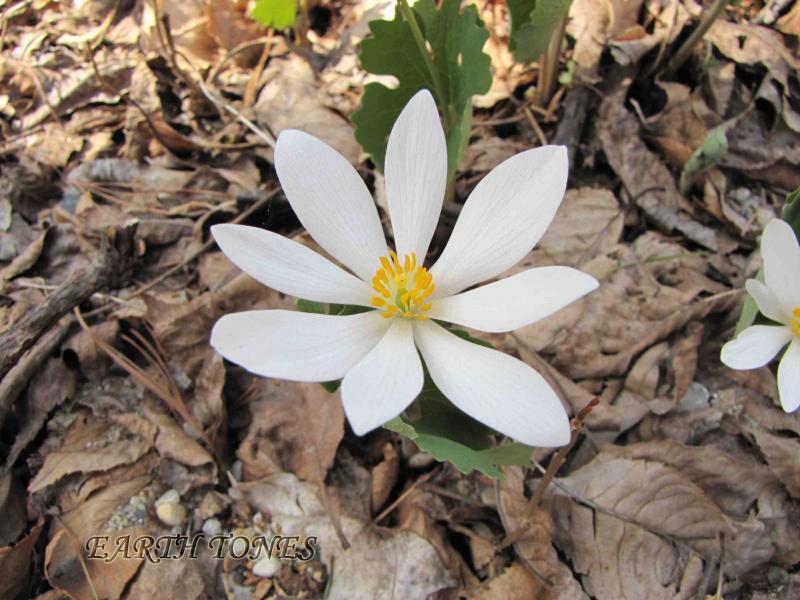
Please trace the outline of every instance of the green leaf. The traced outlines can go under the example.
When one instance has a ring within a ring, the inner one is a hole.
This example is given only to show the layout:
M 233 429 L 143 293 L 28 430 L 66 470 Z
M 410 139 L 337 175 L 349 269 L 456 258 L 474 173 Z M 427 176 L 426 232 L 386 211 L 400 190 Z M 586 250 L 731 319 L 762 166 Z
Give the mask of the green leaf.
M 727 152 L 728 146 L 726 134 L 726 130 L 722 127 L 717 127 L 709 132 L 700 147 L 696 150 L 685 164 L 680 177 L 679 187 L 685 193 L 689 186 L 691 176 L 711 168 L 721 160 Z
M 472 336 L 464 330 L 457 328 L 452 327 L 448 330 L 452 333 L 465 340 L 488 348 L 495 349 L 495 346 L 491 343 L 483 339 Z
M 328 308 L 328 314 L 338 316 L 345 316 L 364 313 L 374 309 L 369 307 L 354 305 L 330 304 Z
M 411 440 L 422 450 L 429 453 L 438 461 L 449 461 L 465 474 L 477 469 L 491 478 L 503 478 L 498 466 L 513 464 L 531 466 L 532 448 L 518 443 L 512 443 L 494 447 L 495 431 L 462 412 L 449 401 L 435 385 L 425 368 L 425 377 L 422 391 L 405 415 L 398 416 L 383 426 Z M 467 336 L 466 332 L 455 330 L 456 335 Z M 472 342 L 478 338 L 469 338 Z
M 368 23 L 373 36 L 362 42 L 359 57 L 363 68 L 370 73 L 395 76 L 399 83 L 394 89 L 376 82 L 366 85 L 361 106 L 351 117 L 356 127 L 356 139 L 371 156 L 379 168 L 383 170 L 386 144 L 391 128 L 405 105 L 414 94 L 423 88 L 433 91 L 438 106 L 445 116 L 445 129 L 448 145 L 448 162 L 451 175 L 455 170 L 461 152 L 466 144 L 469 129 L 464 122 L 471 123 L 471 96 L 488 92 L 491 85 L 490 57 L 481 50 L 489 36 L 479 19 L 476 7 L 471 5 L 460 11 L 460 0 L 444 0 L 438 10 L 433 0 L 419 0 L 412 8 L 423 36 L 430 45 L 433 63 L 443 86 L 442 97 L 437 97 L 436 84 L 409 26 L 399 9 L 393 21 L 376 20 Z
M 784 205 L 782 209 L 781 218 L 791 226 L 800 241 L 800 188 L 798 188 L 787 195 Z
M 341 380 L 336 380 L 332 381 L 326 382 L 321 382 L 320 385 L 328 392 L 332 394 L 336 392 L 339 388 L 341 384 Z
M 572 0 L 509 0 L 508 4 L 512 26 L 510 47 L 516 60 L 520 62 L 533 62 L 546 52 L 553 36 L 559 28 L 562 21 L 567 17 Z
M 257 0 L 250 17 L 264 26 L 271 26 L 277 29 L 284 29 L 290 27 L 295 24 L 297 8 L 295 0 Z
M 745 329 L 753 324 L 759 314 L 759 310 L 755 301 L 751 296 L 747 295 L 743 304 L 739 318 L 737 322 L 734 335 L 737 336 Z M 761 268 L 755 278 L 763 283 L 763 268 Z
M 437 460 L 450 462 L 465 474 L 477 470 L 494 479 L 504 478 L 498 467 L 505 465 L 516 465 L 531 466 L 532 448 L 516 442 L 493 447 L 472 447 L 469 440 L 464 440 L 465 434 L 459 428 L 460 422 L 440 417 L 427 417 L 413 422 L 403 417 L 398 417 L 385 424 L 386 428 L 410 439 L 422 450 L 430 454 Z
M 296 306 L 301 312 L 317 314 L 327 314 L 325 304 L 319 302 L 298 298 L 296 301 Z

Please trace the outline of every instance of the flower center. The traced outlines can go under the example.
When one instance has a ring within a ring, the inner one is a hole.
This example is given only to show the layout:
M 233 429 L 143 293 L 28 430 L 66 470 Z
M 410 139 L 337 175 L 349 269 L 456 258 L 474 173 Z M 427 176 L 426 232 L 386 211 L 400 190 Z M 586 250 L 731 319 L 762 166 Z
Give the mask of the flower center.
M 432 281 L 432 276 L 422 265 L 418 265 L 415 253 L 405 255 L 402 263 L 395 252 L 390 250 L 389 255 L 380 257 L 381 266 L 377 271 L 372 281 L 373 289 L 378 293 L 371 300 L 373 305 L 380 310 L 384 311 L 382 315 L 385 319 L 398 316 L 410 319 L 426 320 L 428 318 L 423 313 L 431 309 L 432 303 L 427 301 L 436 288 Z
M 795 307 L 792 312 L 793 316 L 791 319 L 791 331 L 794 336 L 800 337 L 800 307 Z

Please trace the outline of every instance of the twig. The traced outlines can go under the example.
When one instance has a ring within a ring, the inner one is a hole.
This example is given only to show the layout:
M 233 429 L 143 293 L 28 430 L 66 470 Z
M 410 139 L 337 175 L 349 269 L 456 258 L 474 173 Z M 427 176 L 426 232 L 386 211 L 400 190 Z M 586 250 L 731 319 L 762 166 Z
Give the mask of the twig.
M 564 15 L 553 31 L 552 37 L 548 46 L 547 50 L 540 60 L 540 71 L 535 94 L 535 101 L 536 105 L 542 107 L 547 106 L 553 93 L 553 88 L 557 80 L 557 75 L 561 49 L 568 16 Z
M 232 106 L 213 94 L 205 85 L 200 77 L 197 82 L 202 93 L 213 103 L 219 107 L 221 107 L 233 115 L 250 130 L 264 140 L 270 147 L 274 148 L 276 143 L 275 138 L 256 125 Z
M 65 317 L 61 324 L 43 336 L 41 340 L 28 351 L 9 371 L 0 383 L 0 425 L 2 425 L 14 402 L 28 384 L 30 379 L 43 363 L 64 340 L 67 336 L 72 321 L 71 317 Z
M 418 487 L 432 478 L 434 474 L 439 473 L 436 468 L 421 476 L 405 490 L 387 507 L 378 515 L 373 519 L 373 523 L 376 524 L 380 522 L 390 514 Z
M 147 283 L 137 289 L 122 299 L 123 302 L 128 301 L 148 291 L 173 274 L 185 267 L 191 262 L 210 249 L 214 247 L 215 241 L 211 238 L 197 250 L 192 252 L 179 263 L 168 269 Z M 262 208 L 280 191 L 278 187 L 267 193 L 250 207 L 238 215 L 231 223 L 238 224 L 245 220 L 250 216 Z M 113 307 L 113 301 L 106 304 L 86 313 L 84 317 L 89 318 L 106 311 Z
M 523 104 L 522 109 L 526 118 L 533 129 L 541 145 L 547 145 L 548 141 L 543 131 L 531 111 L 527 106 Z
M 455 119 L 449 97 L 445 93 L 445 89 L 439 73 L 434 63 L 413 11 L 406 0 L 398 0 L 398 5 L 403 16 L 411 31 L 413 38 L 424 61 L 427 69 L 434 85 L 436 96 L 445 118 L 445 131 L 449 133 L 455 125 Z
M 254 105 L 257 88 L 257 84 L 261 77 L 267 61 L 269 58 L 273 40 L 274 32 L 274 28 L 270 27 L 268 31 L 268 35 L 261 54 L 255 68 L 253 70 L 248 81 L 243 99 L 243 104 L 248 107 Z
M 697 27 L 684 42 L 670 60 L 665 70 L 665 75 L 670 76 L 674 74 L 683 64 L 689 56 L 698 42 L 703 38 L 714 22 L 724 10 L 728 3 L 728 0 L 715 0 L 711 8 L 705 12 L 701 21 Z
M 25 352 L 32 347 L 41 336 L 62 317 L 74 308 L 82 303 L 100 289 L 120 282 L 122 276 L 128 273 L 134 257 L 134 236 L 136 224 L 111 230 L 102 240 L 98 254 L 92 263 L 78 270 L 63 284 L 38 306 L 24 315 L 13 327 L 0 336 L 0 377 L 4 377 Z
M 600 400 L 599 396 L 595 396 L 571 421 L 571 437 L 568 444 L 560 448 L 551 460 L 526 507 L 523 517 L 523 523 L 532 517 L 541 501 L 549 485 L 552 481 L 579 437 L 584 425 L 584 421 L 593 408 L 599 404 Z M 502 548 L 524 539 L 528 532 L 527 528 L 523 527 L 507 534 L 501 545 Z

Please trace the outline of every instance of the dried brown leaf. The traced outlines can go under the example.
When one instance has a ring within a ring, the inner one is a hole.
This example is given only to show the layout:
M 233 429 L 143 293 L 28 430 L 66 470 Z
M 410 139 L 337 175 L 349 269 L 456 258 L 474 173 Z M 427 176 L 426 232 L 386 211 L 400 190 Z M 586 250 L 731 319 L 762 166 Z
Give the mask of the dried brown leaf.
M 60 449 L 47 454 L 43 465 L 29 485 L 28 489 L 30 493 L 36 493 L 55 483 L 63 477 L 71 474 L 110 470 L 115 467 L 135 462 L 150 449 L 150 445 L 144 440 L 135 436 L 125 439 L 113 439 L 120 430 L 109 429 L 108 424 L 101 421 L 95 421 L 89 426 L 85 418 L 76 420 L 70 429 L 64 444 Z
M 241 484 L 234 489 L 236 498 L 249 502 L 253 508 L 271 516 L 273 523 L 283 531 L 302 536 L 318 536 L 318 545 L 323 562 L 331 569 L 331 583 L 327 597 L 331 600 L 348 600 L 358 597 L 366 590 L 376 597 L 423 598 L 453 584 L 434 548 L 426 541 L 414 533 L 373 527 L 343 514 L 341 520 L 345 534 L 352 543 L 350 549 L 344 550 L 324 508 L 318 499 L 315 486 L 302 482 L 290 473 L 280 473 L 258 481 Z
M 670 440 L 660 440 L 621 446 L 604 445 L 604 452 L 636 460 L 658 461 L 676 470 L 703 490 L 727 514 L 745 518 L 766 487 L 773 484 L 774 479 L 762 465 L 745 463 L 737 457 L 712 446 L 690 446 Z
M 567 566 L 560 561 L 551 541 L 553 524 L 550 514 L 545 507 L 539 506 L 532 511 L 524 494 L 524 470 L 519 467 L 503 468 L 505 478 L 498 483 L 498 509 L 508 536 L 517 539 L 514 546 L 518 556 L 534 576 L 534 582 L 529 582 L 529 586 L 532 590 L 531 597 L 538 597 L 565 600 L 581 600 L 587 597 Z
M 322 483 L 328 470 L 333 463 L 337 448 L 344 434 L 344 412 L 338 395 L 329 394 L 318 384 L 258 380 L 256 384 L 261 388 L 263 400 L 257 400 L 250 403 L 253 419 L 245 439 L 237 451 L 237 456 L 242 460 L 246 480 L 258 479 L 284 471 L 292 472 L 303 480 Z
M 770 433 L 757 427 L 748 428 L 764 456 L 770 469 L 785 486 L 788 492 L 795 498 L 800 498 L 800 443 L 797 439 L 780 436 Z
M 600 288 L 580 301 L 531 326 L 515 331 L 514 336 L 533 351 L 554 355 L 553 365 L 573 379 L 626 374 L 632 360 L 643 351 L 685 327 L 689 322 L 703 319 L 710 313 L 728 310 L 736 303 L 736 293 L 723 293 L 700 299 L 703 292 L 721 292 L 724 287 L 704 275 L 708 267 L 705 260 L 687 253 L 680 245 L 670 242 L 655 232 L 647 232 L 634 242 L 633 247 L 618 246 L 583 267 L 602 280 Z
M 29 568 L 34 548 L 44 524 L 40 523 L 33 528 L 24 538 L 12 546 L 0 547 L 0 597 L 9 599 L 18 597 L 27 590 L 29 582 Z
M 66 593 L 75 600 L 94 600 L 99 597 L 111 600 L 119 599 L 129 581 L 136 573 L 145 559 L 121 556 L 117 556 L 113 561 L 95 560 L 88 559 L 88 553 L 84 547 L 84 540 L 74 535 L 67 529 L 62 529 L 52 539 L 47 547 L 45 557 L 45 575 L 52 586 Z M 144 533 L 142 529 L 136 528 L 116 531 L 109 535 L 108 548 L 112 553 L 117 546 L 118 540 L 128 536 L 134 537 Z
M 694 598 L 702 578 L 703 562 L 695 551 L 718 552 L 717 541 L 719 533 L 731 533 L 731 529 L 718 507 L 697 487 L 675 470 L 659 463 L 610 457 L 602 454 L 561 482 L 571 491 L 605 510 L 597 510 L 567 499 L 557 487 L 553 513 L 556 529 L 555 541 L 571 560 L 575 570 L 582 575 L 584 587 L 590 595 L 599 598 Z M 676 545 L 670 540 L 681 541 L 683 545 Z
M 601 105 L 598 122 L 598 136 L 610 164 L 635 202 L 658 228 L 668 234 L 678 232 L 694 242 L 714 251 L 729 251 L 736 245 L 723 234 L 694 220 L 689 212 L 691 206 L 678 190 L 673 176 L 658 156 L 646 147 L 640 136 L 640 125 L 636 117 L 624 107 L 625 90 L 623 89 L 605 98 Z

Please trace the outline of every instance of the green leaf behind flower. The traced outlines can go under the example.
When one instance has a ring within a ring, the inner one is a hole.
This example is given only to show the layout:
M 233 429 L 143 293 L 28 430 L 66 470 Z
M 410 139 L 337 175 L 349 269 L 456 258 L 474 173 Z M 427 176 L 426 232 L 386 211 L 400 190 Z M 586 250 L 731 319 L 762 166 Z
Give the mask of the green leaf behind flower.
M 484 438 L 480 437 L 481 443 L 475 444 L 474 431 L 465 431 L 459 428 L 465 424 L 456 414 L 468 418 L 459 412 L 449 416 L 442 415 L 422 418 L 416 421 L 400 416 L 385 424 L 386 428 L 412 440 L 421 450 L 431 454 L 436 460 L 450 462 L 466 475 L 475 469 L 496 480 L 503 477 L 499 467 L 506 465 L 518 465 L 531 466 L 532 448 L 515 442 L 494 447 L 483 445 Z
M 433 0 L 419 0 L 412 9 L 424 38 L 430 45 L 434 65 L 443 86 L 442 97 L 436 95 L 436 84 L 420 49 L 416 44 L 410 28 L 399 9 L 393 21 L 377 20 L 368 23 L 373 36 L 362 42 L 359 57 L 363 68 L 370 73 L 395 76 L 399 82 L 396 88 L 390 88 L 378 82 L 367 83 L 360 108 L 351 116 L 356 128 L 356 138 L 382 170 L 384 165 L 385 151 L 389 133 L 400 112 L 414 94 L 423 89 L 430 89 L 443 115 L 447 140 L 449 173 L 454 172 L 461 154 L 467 142 L 472 113 L 471 95 L 486 93 L 491 86 L 490 57 L 482 51 L 489 34 L 479 19 L 476 7 L 471 5 L 460 11 L 460 0 L 444 0 L 438 10 Z
M 520 62 L 533 62 L 546 52 L 552 37 L 562 21 L 567 17 L 572 0 L 508 0 L 507 4 L 511 18 L 511 34 L 510 47 L 516 60 Z
M 277 29 L 284 29 L 290 27 L 295 24 L 297 9 L 296 0 L 257 0 L 250 16 L 257 22 L 268 27 L 274 27 Z

